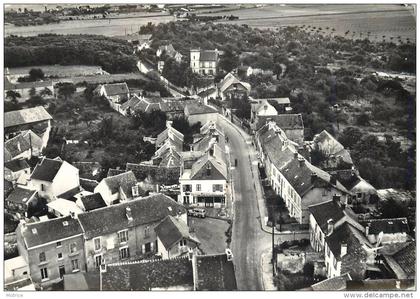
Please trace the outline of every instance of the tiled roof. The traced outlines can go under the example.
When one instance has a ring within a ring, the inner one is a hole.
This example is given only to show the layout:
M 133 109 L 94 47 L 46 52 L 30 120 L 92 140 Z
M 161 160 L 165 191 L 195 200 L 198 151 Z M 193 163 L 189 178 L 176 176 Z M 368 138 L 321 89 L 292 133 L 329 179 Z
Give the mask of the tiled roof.
M 415 278 L 416 270 L 416 243 L 414 242 L 410 242 L 409 245 L 399 251 L 392 256 L 393 260 L 399 265 L 404 272 L 406 277 L 404 278 L 411 278 L 409 279 Z
M 112 96 L 117 95 L 128 94 L 129 92 L 129 90 L 127 85 L 125 82 L 123 83 L 105 84 L 104 87 L 105 91 L 107 96 Z
M 13 160 L 4 163 L 4 167 L 12 171 L 13 172 L 17 172 L 24 169 L 30 168 L 29 163 L 28 165 L 27 160 Z
M 107 173 L 107 177 L 110 177 L 118 175 L 126 172 L 126 171 L 121 169 L 117 169 L 109 168 Z
M 338 170 L 334 172 L 336 176 L 338 181 L 339 181 L 345 186 L 347 190 L 350 190 L 356 186 L 361 180 L 361 179 L 357 174 L 356 172 L 351 169 L 346 169 L 344 170 Z
M 154 223 L 162 220 L 169 215 L 175 216 L 186 212 L 184 207 L 163 194 L 156 194 L 141 198 L 135 199 L 122 203 L 94 210 L 88 213 L 79 214 L 79 220 L 82 225 L 86 235 L 86 238 L 90 239 L 94 237 L 117 231 L 128 227 L 129 226 L 137 226 L 143 224 Z M 126 210 L 127 206 L 131 208 L 133 220 L 129 221 L 126 215 Z
M 7 151 L 10 155 L 13 158 L 25 152 L 26 151 L 30 150 L 30 145 L 23 136 L 22 134 L 18 134 L 18 135 L 8 140 L 4 143 L 5 151 Z
M 170 167 L 181 166 L 181 157 L 177 150 L 172 148 L 166 148 L 166 150 L 162 152 L 161 151 L 157 157 L 156 153 L 152 159 L 154 160 L 157 159 L 158 163 L 159 166 L 166 167 Z M 162 149 L 161 147 L 159 150 Z
M 33 179 L 45 181 L 52 182 L 61 167 L 63 163 L 63 161 L 56 160 L 47 158 L 43 158 L 36 166 L 32 173 L 30 178 Z
M 224 161 L 217 159 L 209 154 L 207 154 L 199 159 L 192 165 L 190 179 L 197 180 L 227 180 L 227 167 Z
M 26 204 L 29 199 L 34 196 L 37 192 L 38 191 L 25 189 L 23 188 L 17 187 L 17 188 L 13 190 L 7 198 L 6 200 L 15 203 L 22 204 Z
M 272 116 L 273 119 L 280 128 L 284 130 L 289 129 L 302 129 L 304 128 L 302 116 L 301 114 L 280 114 L 276 116 Z
M 121 188 L 128 197 L 132 197 L 132 187 L 137 183 L 137 179 L 132 171 L 128 171 L 117 175 L 105 178 L 103 180 L 109 188 L 110 189 L 112 194 L 119 192 L 119 188 Z
M 93 192 L 96 187 L 99 183 L 98 181 L 94 180 L 80 178 L 80 186 L 85 190 L 91 192 Z
M 273 109 L 277 111 L 274 106 L 270 104 L 267 100 L 268 99 L 259 99 L 257 103 L 251 103 L 251 110 L 252 112 L 256 112 L 258 114 L 263 110 L 265 110 L 269 108 Z M 274 114 L 277 115 L 277 114 L 278 113 Z
M 191 262 L 186 258 L 179 258 L 177 259 L 158 260 L 124 264 L 112 264 L 107 266 L 106 272 L 102 273 L 102 289 L 110 291 L 147 291 L 156 288 L 168 288 L 180 286 L 186 286 L 192 289 L 193 283 L 193 270 Z
M 201 290 L 204 291 L 208 290 L 215 291 L 223 291 L 236 290 L 237 288 L 234 266 L 232 261 L 228 261 L 226 253 L 219 255 L 194 256 L 193 262 L 195 262 L 196 268 L 195 286 L 197 290 Z
M 217 61 L 218 57 L 218 51 L 216 50 L 201 50 L 200 53 L 200 61 Z
M 79 169 L 79 177 L 87 179 L 96 180 L 100 177 L 102 170 L 100 163 L 96 162 L 73 162 L 72 165 L 78 169 Z
M 330 201 L 315 205 L 309 206 L 309 211 L 314 217 L 317 223 L 326 235 L 328 227 L 327 223 L 330 218 L 334 223 L 344 217 L 345 215 L 341 207 L 334 201 Z
M 14 111 L 6 112 L 4 115 L 4 127 L 6 128 L 26 124 L 43 121 L 52 119 L 52 116 L 46 111 L 44 107 L 38 106 L 39 107 L 30 108 Z
M 95 194 L 88 195 L 81 197 L 81 200 L 85 209 L 86 212 L 93 210 L 104 207 L 106 207 L 106 205 L 100 193 L 93 193 Z
M 133 111 L 135 111 L 135 109 L 137 106 L 142 100 L 143 99 L 136 95 L 133 95 L 129 100 L 125 102 L 121 105 L 120 109 L 124 111 L 128 109 L 129 108 Z
M 362 224 L 369 227 L 369 234 L 374 234 L 376 235 L 383 231 L 384 234 L 403 233 L 408 233 L 409 229 L 408 225 L 407 218 L 402 218 L 380 219 L 373 219 L 361 222 L 361 224 Z
M 313 138 L 314 144 L 316 149 L 320 150 L 325 153 L 329 156 L 339 156 L 343 158 L 343 162 L 350 164 L 354 164 L 351 157 L 349 151 L 345 149 L 343 145 L 336 140 L 332 135 L 325 130 L 322 131 L 322 132 L 314 136 L 314 140 Z
M 219 88 L 220 88 L 220 92 L 222 92 L 222 93 L 227 89 L 233 84 L 241 84 L 246 90 L 250 91 L 251 89 L 250 83 L 242 82 L 231 73 L 228 73 L 223 79 L 220 83 Z
M 192 238 L 189 233 L 189 228 L 185 222 L 177 218 L 171 216 L 167 216 L 160 224 L 155 227 L 155 232 L 156 230 L 157 235 L 167 250 L 169 250 L 174 244 L 178 244 L 179 241 L 183 239 L 188 239 L 194 242 L 198 243 L 198 241 Z
M 219 113 L 215 109 L 205 105 L 194 102 L 195 103 L 191 102 L 186 105 L 186 109 L 188 110 L 188 114 L 191 115 L 203 114 L 214 113 Z
M 347 281 L 353 280 L 352 279 L 349 273 L 346 273 L 340 276 L 330 278 L 317 283 L 312 285 L 311 289 L 315 291 L 337 291 L 344 290 L 346 289 Z
M 25 224 L 25 227 L 22 227 L 22 234 L 26 244 L 28 248 L 36 246 L 45 244 L 50 242 L 57 241 L 77 235 L 82 234 L 82 230 L 78 220 L 69 216 L 67 217 L 51 219 L 47 221 L 36 222 L 28 224 Z
M 162 145 L 167 139 L 169 139 L 173 141 L 177 144 L 180 145 L 178 144 L 182 145 L 184 140 L 184 135 L 171 126 L 167 127 L 167 128 L 157 136 L 156 140 L 156 144 L 158 147 Z

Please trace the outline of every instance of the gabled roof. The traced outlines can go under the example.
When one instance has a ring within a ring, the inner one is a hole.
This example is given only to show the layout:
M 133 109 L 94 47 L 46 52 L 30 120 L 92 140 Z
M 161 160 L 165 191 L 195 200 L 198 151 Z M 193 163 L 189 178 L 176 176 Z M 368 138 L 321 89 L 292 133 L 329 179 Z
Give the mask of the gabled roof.
M 132 187 L 136 185 L 137 181 L 136 177 L 132 171 L 128 171 L 114 176 L 104 178 L 103 180 L 110 190 L 112 194 L 119 192 L 120 188 L 121 188 L 128 197 L 132 197 Z
M 167 126 L 165 130 L 159 134 L 158 135 L 156 139 L 156 144 L 158 147 L 163 145 L 163 144 L 168 139 L 172 141 L 177 145 L 182 145 L 184 141 L 184 135 L 178 131 L 169 124 L 167 124 Z
M 205 61 L 217 61 L 218 59 L 218 50 L 216 49 L 214 50 L 200 50 L 200 58 L 199 60 L 204 62 Z
M 22 160 L 12 160 L 4 163 L 4 167 L 12 171 L 13 172 L 18 172 L 18 171 L 30 168 L 29 164 L 28 164 L 26 159 Z
M 32 247 L 45 244 L 51 242 L 57 241 L 77 235 L 82 234 L 82 230 L 78 220 L 68 216 L 67 217 L 57 218 L 46 221 L 37 222 L 24 224 L 22 228 L 22 234 L 28 249 Z
M 98 181 L 94 180 L 87 179 L 81 178 L 80 179 L 80 186 L 85 190 L 91 192 L 93 192 L 96 187 L 99 183 Z
M 159 153 L 159 155 L 154 154 L 156 155 L 151 159 L 158 159 L 159 161 L 158 165 L 163 167 L 167 167 L 180 166 L 181 164 L 181 157 L 177 150 L 171 147 L 168 148 L 166 148 L 166 150 Z M 158 151 L 162 149 L 161 147 Z
M 255 114 L 259 114 L 262 111 L 267 110 L 270 108 L 272 110 L 276 110 L 276 114 L 274 115 L 277 115 L 277 111 L 274 106 L 270 104 L 267 100 L 268 99 L 259 99 L 257 103 L 251 103 L 251 111 L 257 113 Z
M 53 210 L 64 216 L 69 215 L 74 212 L 74 215 L 78 215 L 84 212 L 83 211 L 74 201 L 73 201 L 61 198 L 57 198 L 57 199 L 52 201 L 47 204 L 48 208 Z
M 349 273 L 346 273 L 340 276 L 330 278 L 317 283 L 312 285 L 311 288 L 314 291 L 336 291 L 345 290 L 347 285 L 347 281 L 353 280 L 352 279 Z
M 264 116 L 259 116 L 256 122 L 255 128 L 258 130 L 263 126 L 269 121 L 271 121 L 275 122 L 278 126 L 279 127 L 284 130 L 297 129 L 304 129 L 303 119 L 302 118 L 301 114 L 280 114 L 278 115 Z
M 107 265 L 106 272 L 101 273 L 102 279 L 102 289 L 110 291 L 147 291 L 156 288 L 187 287 L 192 290 L 193 284 L 193 270 L 192 263 L 186 258 L 179 258 L 177 259 L 173 259 L 146 261 L 142 261 L 131 263 L 112 264 Z
M 26 151 L 30 150 L 30 145 L 23 136 L 22 134 L 18 134 L 18 135 L 8 140 L 4 143 L 5 151 L 13 158 L 25 152 Z
M 180 219 L 171 216 L 167 216 L 159 225 L 155 227 L 155 230 L 159 239 L 160 239 L 165 248 L 168 250 L 175 244 L 178 245 L 179 241 L 186 239 L 191 241 L 195 243 L 199 243 L 198 241 L 191 237 L 190 232 L 189 234 L 189 229 L 186 223 Z
M 133 227 L 145 224 L 151 224 L 163 220 L 167 215 L 175 216 L 186 213 L 186 209 L 181 205 L 176 202 L 169 197 L 162 194 L 156 194 L 145 197 L 134 199 L 126 202 L 90 211 L 89 213 L 84 213 L 79 215 L 78 218 L 83 228 L 87 239 L 115 232 L 128 227 Z M 126 211 L 126 207 L 130 207 L 133 220 L 131 221 L 127 218 Z
M 222 93 L 232 85 L 235 84 L 239 84 L 243 86 L 248 92 L 251 90 L 251 87 L 249 83 L 243 82 L 242 82 L 231 73 L 228 73 L 219 84 L 219 88 L 221 93 Z
M 193 261 L 195 263 L 196 275 L 194 278 L 195 284 L 195 288 L 198 290 L 207 291 L 205 290 L 218 291 L 228 291 L 237 290 L 237 286 L 234 267 L 233 262 L 229 261 L 226 254 L 221 254 L 217 255 L 212 255 L 194 256 Z
M 313 216 L 323 232 L 326 234 L 328 229 L 328 224 L 327 224 L 330 219 L 335 223 L 344 217 L 345 215 L 342 208 L 333 200 L 319 204 L 309 206 L 309 211 Z
M 44 157 L 36 166 L 31 175 L 30 179 L 33 179 L 45 181 L 52 182 L 64 162 L 59 160 L 52 159 L 46 158 Z
M 227 167 L 224 161 L 217 159 L 209 154 L 207 154 L 199 159 L 192 165 L 190 177 L 191 180 L 227 180 Z
M 93 210 L 104 207 L 106 207 L 106 205 L 100 193 L 93 193 L 95 194 L 88 195 L 81 197 L 81 200 L 85 209 L 86 212 Z
M 28 200 L 34 196 L 38 192 L 35 190 L 31 190 L 18 187 L 12 191 L 9 195 L 6 200 L 10 202 L 16 203 L 19 204 L 27 204 Z
M 129 90 L 127 85 L 124 81 L 124 83 L 104 84 L 103 86 L 107 96 L 112 96 L 117 95 L 128 94 L 129 92 Z
M 374 234 L 376 235 L 383 231 L 384 234 L 403 233 L 408 233 L 409 231 L 408 223 L 407 218 L 402 218 L 379 219 L 372 219 L 361 222 L 361 224 L 365 225 L 365 226 L 369 227 L 369 234 Z
M 28 124 L 42 121 L 51 120 L 52 116 L 46 111 L 44 107 L 38 106 L 39 107 L 30 108 L 19 110 L 7 112 L 4 115 L 4 128 L 12 127 L 24 124 Z
M 416 273 L 416 242 L 410 242 L 407 246 L 397 252 L 390 257 L 385 257 L 388 262 L 388 264 L 398 277 L 396 278 L 411 279 L 415 279 Z
M 329 156 L 339 156 L 343 158 L 343 162 L 350 164 L 353 164 L 349 151 L 345 149 L 343 145 L 339 142 L 329 133 L 325 130 L 322 131 L 322 132 L 314 136 L 313 143 L 314 141 L 315 148 L 320 150 L 325 153 Z

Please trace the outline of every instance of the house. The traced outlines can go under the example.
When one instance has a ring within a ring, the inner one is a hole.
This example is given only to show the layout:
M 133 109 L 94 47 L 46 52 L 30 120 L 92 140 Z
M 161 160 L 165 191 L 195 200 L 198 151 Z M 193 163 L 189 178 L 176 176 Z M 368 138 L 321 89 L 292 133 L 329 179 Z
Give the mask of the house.
M 231 73 L 228 73 L 221 81 L 218 85 L 218 95 L 222 101 L 226 100 L 239 99 L 245 99 L 248 97 L 251 90 L 251 85 L 246 82 L 242 82 Z
M 145 59 L 141 60 L 139 60 L 137 64 L 137 67 L 141 73 L 146 74 L 152 71 L 156 70 L 156 68 L 154 64 L 149 61 Z
M 5 141 L 4 146 L 4 157 L 6 162 L 14 160 L 17 160 L 30 159 L 32 155 L 31 154 L 31 149 L 30 145 L 26 140 L 21 133 Z
M 84 233 L 86 259 L 88 272 L 95 271 L 103 263 L 112 263 L 154 255 L 157 251 L 157 236 L 153 228 L 169 215 L 180 217 L 186 223 L 186 209 L 181 205 L 177 203 L 167 196 L 160 194 L 155 194 L 143 198 L 139 198 L 106 207 L 93 210 L 89 212 L 78 215 L 78 219 L 80 223 Z
M 132 115 L 137 112 L 148 113 L 156 110 L 164 112 L 168 119 L 172 119 L 178 117 L 184 116 L 184 109 L 186 105 L 189 101 L 172 98 L 152 97 L 146 96 L 142 96 L 134 95 L 126 102 L 122 104 L 119 111 L 122 115 L 127 116 Z
M 290 100 L 288 97 L 285 97 L 281 98 L 267 98 L 267 101 L 273 105 L 274 105 L 278 113 L 291 113 L 289 112 L 293 109 L 290 106 Z
M 340 203 L 337 196 L 333 200 L 309 206 L 310 217 L 309 220 L 309 230 L 311 247 L 318 252 L 324 252 L 325 246 L 325 238 L 330 235 L 333 231 L 346 222 L 351 224 L 363 232 L 364 228 L 361 224 L 357 222 L 357 217 L 351 210 Z
M 196 239 L 190 235 L 188 226 L 185 222 L 175 217 L 167 216 L 162 222 L 155 227 L 155 231 L 157 236 L 157 253 L 164 259 L 170 259 L 176 257 L 182 256 L 188 254 L 188 252 L 193 251 L 197 252 L 198 248 L 197 247 L 200 242 Z
M 96 209 L 105 207 L 107 206 L 100 193 L 95 193 L 87 195 L 86 195 L 77 200 L 76 203 L 84 212 L 88 212 Z
M 181 63 L 183 57 L 182 54 L 175 50 L 172 44 L 167 44 L 169 45 L 162 45 L 157 49 L 156 54 L 157 57 L 160 58 L 158 62 L 158 71 L 161 72 L 163 71 L 164 63 L 165 61 L 163 55 L 169 57 L 173 59 L 178 63 Z
M 367 271 L 372 271 L 381 272 L 375 264 L 376 253 L 374 249 L 362 232 L 347 222 L 332 231 L 330 235 L 325 238 L 325 262 L 327 270 L 327 278 L 336 277 L 348 273 L 355 280 L 362 280 L 366 278 Z
M 51 124 L 52 116 L 46 111 L 44 107 L 38 105 L 38 107 L 23 109 L 15 111 L 6 112 L 4 115 L 4 125 L 5 135 L 6 139 L 14 136 L 22 131 L 31 130 L 42 138 L 42 148 L 45 148 L 48 142 L 49 137 L 49 133 L 51 129 Z
M 189 102 L 185 107 L 184 113 L 186 118 L 187 118 L 190 125 L 194 124 L 198 122 L 202 123 L 203 124 L 208 122 L 209 121 L 217 121 L 218 117 L 218 111 L 215 109 L 209 106 L 195 102 Z
M 177 150 L 172 144 L 172 142 L 166 142 L 164 145 L 157 150 L 152 158 L 151 157 L 152 164 L 161 167 L 180 167 L 182 162 L 182 158 L 180 153 Z
M 353 166 L 353 162 L 351 157 L 349 151 L 330 134 L 324 129 L 322 132 L 314 136 L 312 146 L 312 152 L 319 153 L 317 156 L 321 155 L 321 157 L 317 159 L 320 167 L 325 170 L 334 170 L 349 169 Z
M 16 100 L 22 103 L 29 99 L 30 97 L 31 90 L 35 89 L 36 93 L 38 94 L 44 90 L 47 89 L 50 91 L 53 97 L 55 96 L 54 85 L 55 83 L 52 81 L 44 81 L 24 82 L 20 82 L 12 83 L 7 79 L 5 77 L 4 94 L 4 98 L 8 101 L 7 94 L 8 91 L 13 91 L 18 93 L 22 96 Z
M 27 263 L 23 257 L 19 255 L 19 256 L 10 259 L 4 260 L 4 284 L 5 290 L 13 290 L 18 286 L 22 285 L 22 282 L 29 280 L 29 268 Z
M 342 170 L 330 171 L 331 174 L 336 176 L 338 181 L 340 181 L 352 194 L 351 198 L 353 203 L 369 203 L 369 200 L 377 196 L 377 192 L 376 189 L 359 175 L 357 170 L 353 168 L 351 169 L 346 169 Z
M 409 242 L 405 243 L 403 247 L 394 253 L 388 255 L 384 255 L 385 266 L 390 273 L 392 273 L 395 278 L 400 279 L 416 279 L 416 244 L 413 240 L 413 242 Z
M 43 139 L 39 135 L 35 133 L 31 130 L 26 130 L 21 132 L 22 135 L 30 146 L 31 150 L 31 155 L 34 156 L 38 157 L 42 155 L 42 150 L 47 146 L 45 145 Z
M 315 291 L 341 291 L 346 290 L 347 286 L 347 282 L 352 280 L 352 279 L 349 273 L 345 273 L 345 274 L 327 279 L 317 283 L 311 285 L 310 290 Z
M 372 244 L 377 243 L 385 244 L 390 243 L 403 243 L 412 239 L 408 234 L 410 230 L 409 229 L 407 218 L 403 217 L 404 218 L 378 219 L 371 219 L 364 221 L 359 222 L 365 226 L 365 234 L 367 238 Z
M 37 191 L 33 190 L 26 189 L 18 187 L 12 191 L 5 199 L 5 208 L 7 212 L 15 216 L 16 218 L 21 219 L 28 217 L 28 209 L 37 205 L 38 199 L 37 195 Z
M 151 38 L 152 38 L 152 34 L 143 34 L 134 33 L 130 34 L 121 36 L 114 36 L 114 38 L 125 40 L 129 43 L 133 45 L 135 49 L 135 51 L 141 51 L 141 50 L 150 48 Z
M 76 217 L 84 211 L 76 204 L 76 202 L 62 198 L 56 198 L 58 199 L 52 201 L 47 204 L 49 213 L 54 215 L 57 217 L 61 217 L 73 215 Z
M 70 217 L 52 219 L 44 221 L 29 223 L 20 222 L 16 231 L 18 251 L 25 261 L 29 266 L 29 274 L 33 282 L 41 287 L 45 287 L 61 280 L 64 274 L 71 273 L 81 272 L 85 271 L 85 260 L 83 232 L 77 219 Z
M 184 137 L 184 135 L 172 127 L 172 121 L 166 121 L 166 129 L 157 136 L 156 141 L 156 148 L 158 149 L 162 147 L 167 143 L 169 143 L 168 147 L 169 146 L 173 146 L 177 151 L 182 151 L 183 147 Z
M 109 102 L 112 108 L 118 112 L 120 111 L 121 104 L 122 104 L 127 101 L 130 97 L 130 92 L 128 88 L 127 83 L 123 82 L 125 83 L 118 83 L 99 85 L 95 91 L 101 96 L 104 96 Z
M 251 123 L 255 123 L 257 122 L 259 117 L 264 116 L 274 116 L 278 115 L 278 112 L 274 106 L 269 103 L 267 99 L 261 99 L 263 100 L 258 100 L 255 102 L 251 103 L 251 114 L 250 121 Z
M 123 263 L 111 264 L 101 267 L 101 282 L 102 290 L 117 290 L 148 291 L 152 290 L 159 291 L 230 291 L 237 290 L 237 286 L 234 267 L 232 260 L 233 258 L 231 251 L 228 248 L 224 254 L 204 255 L 199 255 L 191 254 L 187 257 L 182 258 L 144 261 L 140 261 L 129 263 Z
M 30 182 L 28 183 L 33 189 L 37 190 L 40 197 L 46 198 L 49 202 L 57 198 L 61 195 L 71 190 L 78 189 L 80 185 L 79 174 L 79 170 L 67 162 L 58 158 L 54 159 L 50 159 L 44 157 L 35 167 L 30 177 Z
M 225 205 L 225 200 L 228 180 L 226 163 L 222 157 L 216 153 L 214 149 L 211 150 L 192 164 L 191 168 L 186 168 L 185 163 L 181 170 L 181 175 L 179 180 L 181 192 L 177 200 L 181 203 L 192 205 L 213 207 L 221 207 Z
M 190 49 L 190 66 L 193 72 L 203 75 L 207 75 L 214 76 L 217 72 L 217 68 L 219 57 L 219 53 L 218 49 L 212 50 Z
M 104 178 L 94 189 L 94 193 L 99 193 L 102 197 L 107 206 L 121 202 L 123 202 L 133 198 L 139 196 L 139 189 L 137 185 L 137 179 L 132 171 L 128 171 L 111 177 Z
M 10 160 L 12 161 L 5 162 L 4 165 L 4 178 L 9 181 L 16 184 L 17 183 L 25 183 L 22 185 L 26 185 L 28 180 L 29 180 L 30 174 L 30 167 L 27 161 L 28 160 Z
M 258 116 L 255 123 L 250 127 L 255 131 L 257 131 L 264 125 L 268 122 L 271 121 L 275 122 L 278 127 L 281 128 L 286 135 L 288 139 L 300 145 L 304 144 L 304 126 L 302 116 L 301 114 L 278 114 L 280 115 L 264 116 Z

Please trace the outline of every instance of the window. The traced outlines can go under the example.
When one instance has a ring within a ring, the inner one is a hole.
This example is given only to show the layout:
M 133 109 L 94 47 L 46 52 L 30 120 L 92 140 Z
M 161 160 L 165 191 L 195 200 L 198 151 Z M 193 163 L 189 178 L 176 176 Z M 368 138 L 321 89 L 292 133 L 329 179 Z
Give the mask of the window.
M 71 260 L 72 270 L 73 271 L 78 271 L 79 269 L 79 264 L 77 259 L 73 259 L 75 260 Z
M 42 280 L 47 279 L 48 279 L 48 273 L 47 268 L 42 268 L 40 269 L 41 273 L 41 276 Z
M 70 253 L 75 253 L 77 250 L 77 245 L 76 243 L 72 243 L 69 245 L 70 251 Z
M 213 184 L 213 192 L 223 192 L 223 185 L 221 184 Z
M 41 191 L 45 191 L 45 185 L 43 184 L 41 184 Z
M 56 247 L 61 247 L 62 245 L 62 243 L 60 241 L 56 243 Z
M 102 262 L 102 255 L 96 255 L 95 258 L 95 264 L 96 268 L 99 268 L 101 266 Z
M 39 259 L 40 263 L 45 262 L 46 261 L 46 257 L 45 252 L 41 252 L 40 254 L 39 252 Z
M 196 191 L 201 191 L 201 184 L 196 184 Z
M 97 251 L 101 249 L 101 241 L 100 237 L 96 238 L 94 240 L 94 250 Z
M 118 238 L 120 243 L 126 243 L 128 240 L 128 230 L 126 230 L 118 232 Z
M 148 226 L 146 226 L 145 231 L 144 233 L 145 237 L 149 237 L 150 235 L 150 227 Z
M 322 192 L 322 196 L 327 196 L 328 194 L 328 190 L 324 188 L 323 188 Z
M 119 253 L 120 251 L 120 259 L 126 259 L 130 257 L 129 252 L 129 248 L 127 247 L 123 247 L 125 248 L 120 248 Z
M 187 244 L 186 240 L 184 239 L 182 240 L 181 240 L 179 244 L 180 244 L 181 247 L 184 246 L 188 245 Z
M 358 192 L 357 195 L 357 199 L 361 199 L 362 197 L 362 193 Z
M 192 190 L 192 186 L 189 184 L 185 184 L 187 185 L 183 185 L 183 191 L 186 192 L 191 192 Z
M 58 253 L 58 255 L 57 255 L 59 260 L 63 259 L 63 257 L 62 253 Z

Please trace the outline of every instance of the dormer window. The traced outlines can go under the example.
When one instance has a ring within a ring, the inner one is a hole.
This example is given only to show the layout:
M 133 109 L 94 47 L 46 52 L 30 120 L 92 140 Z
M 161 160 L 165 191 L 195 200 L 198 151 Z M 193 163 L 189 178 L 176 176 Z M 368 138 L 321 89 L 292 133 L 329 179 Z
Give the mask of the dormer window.
M 139 189 L 138 187 L 140 186 L 136 185 L 132 187 L 132 194 L 134 197 L 139 196 Z

